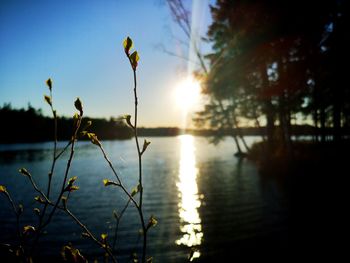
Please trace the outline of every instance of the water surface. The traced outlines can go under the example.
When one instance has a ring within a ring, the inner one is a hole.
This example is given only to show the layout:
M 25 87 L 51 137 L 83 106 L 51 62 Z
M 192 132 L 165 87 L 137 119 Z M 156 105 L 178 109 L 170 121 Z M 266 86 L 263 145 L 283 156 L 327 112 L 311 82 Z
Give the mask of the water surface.
M 246 160 L 239 160 L 234 157 L 235 149 L 232 138 L 227 138 L 216 146 L 209 144 L 206 138 L 186 135 L 175 137 L 163 137 L 147 138 L 152 142 L 143 159 L 144 185 L 144 210 L 146 219 L 153 215 L 158 219 L 158 225 L 149 232 L 149 254 L 153 256 L 156 262 L 187 262 L 191 249 L 194 261 L 205 262 L 214 262 L 229 255 L 234 258 L 250 251 L 271 251 L 287 246 L 287 217 L 288 213 L 286 197 L 276 181 L 260 177 L 254 164 Z M 69 207 L 95 234 L 108 233 L 110 242 L 112 242 L 115 228 L 115 221 L 112 216 L 113 210 L 121 211 L 127 199 L 123 193 L 114 187 L 104 187 L 102 182 L 105 178 L 113 180 L 113 174 L 96 146 L 86 142 L 79 141 L 69 177 L 78 176 L 76 183 L 81 189 L 72 193 Z M 0 145 L 0 184 L 5 185 L 16 201 L 24 204 L 25 208 L 21 223 L 36 225 L 36 219 L 32 209 L 38 205 L 32 200 L 36 195 L 26 179 L 17 172 L 19 168 L 26 167 L 32 174 L 39 186 L 45 187 L 52 158 L 52 143 Z M 72 220 L 62 213 L 57 213 L 40 245 L 45 256 L 58 257 L 61 247 L 70 242 L 91 259 L 100 257 L 101 252 L 91 241 L 81 238 L 81 230 Z M 136 187 L 138 175 L 135 145 L 133 140 L 126 141 L 104 141 L 103 145 L 128 189 Z M 128 262 L 130 254 L 140 248 L 139 236 L 140 222 L 135 208 L 130 205 L 119 226 L 117 242 L 117 252 L 123 262 Z M 4 198 L 0 196 L 0 242 L 8 242 L 15 239 L 14 216 Z M 68 155 L 64 155 L 58 163 L 53 182 L 53 189 L 59 189 Z M 258 139 L 254 137 L 247 137 L 249 144 Z M 60 147 L 66 145 L 61 142 Z

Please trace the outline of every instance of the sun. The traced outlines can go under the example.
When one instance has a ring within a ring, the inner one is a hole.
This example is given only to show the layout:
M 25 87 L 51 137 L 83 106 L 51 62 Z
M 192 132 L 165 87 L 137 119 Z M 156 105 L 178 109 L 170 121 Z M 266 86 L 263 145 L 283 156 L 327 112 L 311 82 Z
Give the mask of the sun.
M 200 84 L 197 80 L 190 76 L 189 76 L 178 83 L 175 89 L 175 101 L 177 106 L 181 109 L 186 112 L 195 107 L 199 101 L 200 95 Z

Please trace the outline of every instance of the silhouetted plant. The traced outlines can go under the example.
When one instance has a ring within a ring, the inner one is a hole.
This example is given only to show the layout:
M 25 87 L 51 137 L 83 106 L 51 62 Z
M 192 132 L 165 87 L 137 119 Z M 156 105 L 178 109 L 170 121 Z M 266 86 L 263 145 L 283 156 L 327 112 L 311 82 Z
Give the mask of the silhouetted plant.
M 25 168 L 18 169 L 20 173 L 27 178 L 38 195 L 34 198 L 39 206 L 34 208 L 34 212 L 38 217 L 38 224 L 26 225 L 21 228 L 20 219 L 23 209 L 23 205 L 15 203 L 5 186 L 0 185 L 0 193 L 6 197 L 11 205 L 16 217 L 16 225 L 18 242 L 11 244 L 3 244 L 19 261 L 28 262 L 32 262 L 34 253 L 37 247 L 40 238 L 58 210 L 62 211 L 74 221 L 82 230 L 82 236 L 88 238 L 97 244 L 104 252 L 105 261 L 117 262 L 117 257 L 115 251 L 119 224 L 129 204 L 132 202 L 138 213 L 142 231 L 143 240 L 141 262 L 153 262 L 151 257 L 146 259 L 147 241 L 147 233 L 149 229 L 157 224 L 157 220 L 152 216 L 146 222 L 143 212 L 143 190 L 142 157 L 150 143 L 149 141 L 145 140 L 141 149 L 139 141 L 137 124 L 138 110 L 137 83 L 136 69 L 137 69 L 139 58 L 137 51 L 130 53 L 134 42 L 127 36 L 123 44 L 125 53 L 130 63 L 133 73 L 134 86 L 133 90 L 134 96 L 134 120 L 132 124 L 131 119 L 131 115 L 125 115 L 123 119 L 133 130 L 136 145 L 138 160 L 138 184 L 130 191 L 125 187 L 114 166 L 108 156 L 96 134 L 88 131 L 93 123 L 89 120 L 82 127 L 83 115 L 83 105 L 79 97 L 75 100 L 74 105 L 77 111 L 73 117 L 73 126 L 71 138 L 62 150 L 58 150 L 57 145 L 58 138 L 57 129 L 57 114 L 54 108 L 52 92 L 53 88 L 53 83 L 50 78 L 45 82 L 49 90 L 49 95 L 44 95 L 44 99 L 50 107 L 53 116 L 54 124 L 54 137 L 53 154 L 51 168 L 48 174 L 48 182 L 46 192 L 39 188 L 30 172 Z M 106 186 L 114 186 L 120 188 L 124 193 L 128 199 L 124 207 L 119 213 L 113 211 L 116 222 L 115 236 L 111 245 L 106 233 L 102 233 L 98 236 L 73 213 L 69 208 L 69 202 L 71 194 L 80 189 L 76 184 L 77 176 L 69 177 L 70 171 L 75 153 L 75 145 L 78 139 L 81 139 L 86 136 L 90 141 L 100 149 L 103 156 L 115 176 L 116 181 L 112 181 L 104 178 L 102 183 Z M 52 187 L 52 177 L 54 176 L 57 161 L 66 151 L 69 151 L 69 155 L 60 189 L 57 198 L 51 197 Z M 71 244 L 67 244 L 62 249 L 61 253 L 64 260 L 71 262 L 88 262 L 78 249 L 74 248 Z M 133 262 L 138 262 L 138 256 L 135 252 L 133 255 Z M 139 193 L 139 200 L 134 199 Z

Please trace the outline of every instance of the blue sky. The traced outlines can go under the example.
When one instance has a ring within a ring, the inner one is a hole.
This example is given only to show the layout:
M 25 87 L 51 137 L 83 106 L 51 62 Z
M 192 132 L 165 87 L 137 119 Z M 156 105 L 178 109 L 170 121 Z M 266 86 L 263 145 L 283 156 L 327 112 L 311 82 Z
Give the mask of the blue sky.
M 187 63 L 183 60 L 167 55 L 156 46 L 162 44 L 169 50 L 178 52 L 180 48 L 173 39 L 173 35 L 182 38 L 182 34 L 172 21 L 168 8 L 162 0 L 68 1 L 0 0 L 0 105 L 9 102 L 15 107 L 25 107 L 29 103 L 36 108 L 41 108 L 48 114 L 48 108 L 43 99 L 43 94 L 48 93 L 44 82 L 50 76 L 54 83 L 54 103 L 59 114 L 69 116 L 75 112 L 73 102 L 78 95 L 84 103 L 86 115 L 94 117 L 110 117 L 133 113 L 132 72 L 122 48 L 122 41 L 127 36 L 131 37 L 140 55 L 138 73 L 140 108 L 140 126 L 178 126 L 181 122 L 181 112 L 175 106 L 172 90 L 186 68 Z M 207 9 L 203 29 L 210 18 Z

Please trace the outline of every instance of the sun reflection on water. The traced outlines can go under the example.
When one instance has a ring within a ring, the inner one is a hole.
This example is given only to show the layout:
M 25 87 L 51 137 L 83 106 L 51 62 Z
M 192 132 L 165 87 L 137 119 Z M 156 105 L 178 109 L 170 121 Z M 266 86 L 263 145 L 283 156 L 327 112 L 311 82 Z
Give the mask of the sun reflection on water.
M 179 136 L 181 146 L 179 172 L 179 180 L 177 184 L 179 192 L 179 204 L 180 230 L 183 234 L 181 238 L 175 241 L 177 245 L 184 245 L 192 248 L 201 244 L 203 237 L 201 219 L 198 210 L 201 204 L 200 198 L 204 196 L 199 196 L 198 191 L 197 182 L 196 182 L 198 171 L 196 165 L 194 141 L 193 136 L 189 135 Z M 197 249 L 191 258 L 200 257 L 200 253 Z

